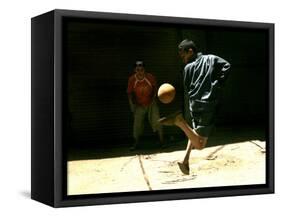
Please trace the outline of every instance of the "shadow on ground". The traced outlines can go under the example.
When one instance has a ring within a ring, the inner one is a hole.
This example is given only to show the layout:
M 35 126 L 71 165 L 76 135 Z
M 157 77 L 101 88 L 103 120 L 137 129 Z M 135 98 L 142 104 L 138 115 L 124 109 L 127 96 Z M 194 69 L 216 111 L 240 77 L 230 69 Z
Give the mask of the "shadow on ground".
M 184 150 L 186 147 L 187 140 L 182 137 L 176 138 L 172 141 L 167 141 L 164 147 L 160 147 L 157 145 L 157 141 L 147 139 L 142 141 L 140 148 L 136 150 L 132 151 L 129 150 L 130 146 L 122 146 L 103 149 L 101 148 L 93 148 L 88 146 L 83 148 L 79 147 L 72 147 L 68 149 L 67 157 L 69 161 L 81 160 L 100 159 L 118 157 L 125 156 L 142 155 L 140 154 L 146 155 L 158 153 L 171 152 L 179 150 Z M 254 140 L 258 140 L 265 141 L 265 129 L 258 127 L 235 127 L 220 127 L 215 130 L 212 135 L 209 139 L 207 147 L 210 147 L 242 142 Z

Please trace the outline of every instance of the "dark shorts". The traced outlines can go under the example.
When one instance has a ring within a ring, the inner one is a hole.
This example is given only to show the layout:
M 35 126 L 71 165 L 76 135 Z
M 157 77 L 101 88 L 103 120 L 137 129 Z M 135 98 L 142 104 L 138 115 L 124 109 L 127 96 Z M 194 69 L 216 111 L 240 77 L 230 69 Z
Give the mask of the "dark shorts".
M 199 112 L 191 112 L 191 115 L 193 128 L 200 136 L 205 137 L 209 137 L 209 136 L 213 130 L 215 125 L 215 111 L 201 111 Z

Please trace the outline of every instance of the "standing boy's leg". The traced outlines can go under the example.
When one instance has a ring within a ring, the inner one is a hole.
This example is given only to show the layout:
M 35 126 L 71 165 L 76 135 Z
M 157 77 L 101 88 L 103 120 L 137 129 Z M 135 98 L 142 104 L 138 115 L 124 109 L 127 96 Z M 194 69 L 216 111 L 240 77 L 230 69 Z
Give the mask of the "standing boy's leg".
M 189 126 L 183 117 L 181 113 L 177 113 L 173 114 L 170 116 L 163 118 L 160 119 L 159 122 L 164 125 L 175 125 L 179 127 L 185 134 L 188 138 L 189 141 L 188 141 L 184 157 L 182 162 L 178 162 L 178 165 L 183 174 L 189 174 L 190 169 L 189 168 L 189 160 L 191 151 L 193 147 L 199 149 L 203 149 L 205 146 L 207 142 L 208 137 L 203 137 L 201 136 Z
M 154 132 L 156 132 L 157 131 L 159 138 L 161 144 L 163 144 L 164 140 L 163 135 L 163 130 L 162 126 L 158 121 L 160 117 L 159 110 L 158 106 L 156 101 L 153 101 L 149 108 L 148 113 L 148 118 L 151 126 Z
M 184 158 L 182 162 L 178 162 L 178 165 L 181 171 L 185 174 L 189 174 L 190 170 L 189 165 L 189 160 L 191 151 L 193 147 L 191 141 L 189 140 L 187 144 L 187 145 Z
M 133 134 L 135 141 L 134 145 L 131 147 L 131 151 L 132 150 L 136 149 L 139 141 L 139 137 L 142 135 L 144 127 L 144 123 L 145 113 L 146 113 L 145 108 L 141 107 L 142 106 L 137 106 L 134 113 L 134 121 L 133 130 Z

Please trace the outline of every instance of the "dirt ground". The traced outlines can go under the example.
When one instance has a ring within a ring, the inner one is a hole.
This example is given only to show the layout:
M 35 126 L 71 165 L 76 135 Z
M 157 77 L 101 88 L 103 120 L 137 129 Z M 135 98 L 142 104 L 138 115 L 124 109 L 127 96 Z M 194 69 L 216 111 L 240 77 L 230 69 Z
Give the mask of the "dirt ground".
M 249 140 L 212 146 L 201 150 L 193 150 L 191 154 L 190 163 L 190 175 L 182 174 L 177 165 L 177 161 L 181 160 L 184 154 L 184 148 L 179 150 L 171 148 L 139 152 L 140 151 L 130 152 L 124 148 L 119 148 L 119 154 L 114 154 L 114 151 L 102 157 L 98 154 L 78 159 L 74 158 L 68 161 L 67 177 L 68 195 L 90 194 L 115 192 L 141 191 L 167 189 L 192 188 L 196 188 L 218 186 L 225 186 L 259 184 L 264 184 L 266 181 L 265 154 L 266 152 L 265 141 L 255 140 Z

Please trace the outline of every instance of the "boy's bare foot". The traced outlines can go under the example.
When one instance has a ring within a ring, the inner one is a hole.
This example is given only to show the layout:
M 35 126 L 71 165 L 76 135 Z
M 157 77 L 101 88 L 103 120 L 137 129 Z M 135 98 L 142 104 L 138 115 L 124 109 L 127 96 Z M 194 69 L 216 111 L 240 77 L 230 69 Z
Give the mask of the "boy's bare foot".
M 138 149 L 138 142 L 136 142 L 130 147 L 130 151 L 134 151 Z
M 165 117 L 160 118 L 158 121 L 161 125 L 170 126 L 176 125 L 175 124 L 176 122 L 182 119 L 183 119 L 183 117 L 181 111 L 177 111 L 177 112 L 171 114 Z
M 183 174 L 188 175 L 190 174 L 190 169 L 188 164 L 185 164 L 181 162 L 177 162 L 177 163 L 179 167 L 179 168 Z

